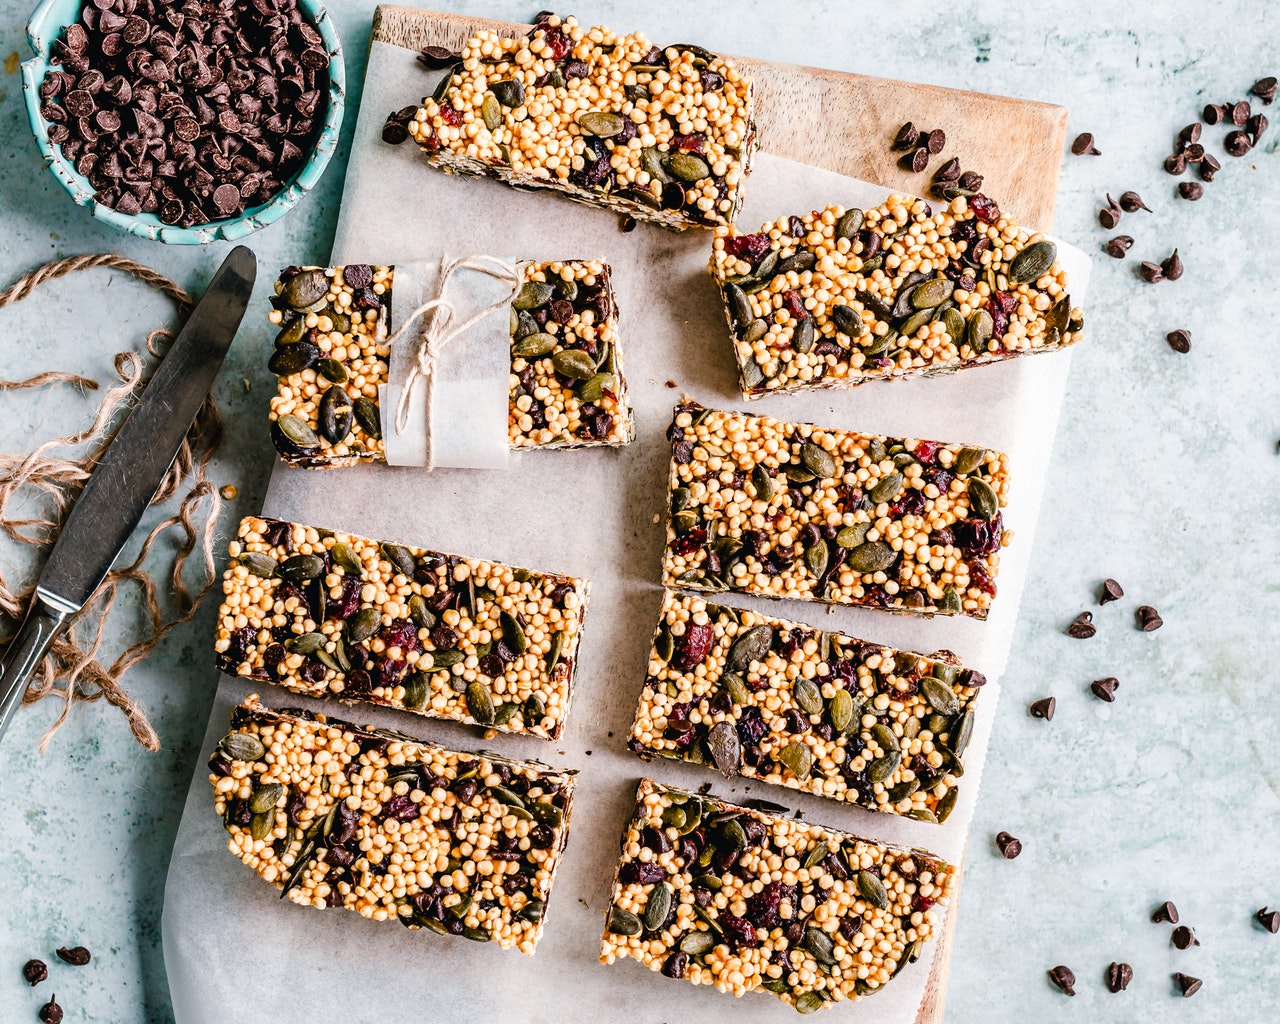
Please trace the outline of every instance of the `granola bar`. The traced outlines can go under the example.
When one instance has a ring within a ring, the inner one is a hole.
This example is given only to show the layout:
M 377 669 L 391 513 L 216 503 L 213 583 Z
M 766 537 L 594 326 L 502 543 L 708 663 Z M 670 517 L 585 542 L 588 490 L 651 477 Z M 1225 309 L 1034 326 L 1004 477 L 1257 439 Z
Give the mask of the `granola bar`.
M 568 711 L 589 581 L 392 544 L 278 520 L 247 516 L 230 545 L 215 645 L 217 668 L 242 677 L 271 682 L 307 696 L 376 704 L 497 730 L 557 738 Z
M 350 265 L 332 268 L 290 267 L 278 278 L 270 321 L 280 329 L 268 367 L 279 377 L 270 408 L 271 436 L 283 461 L 307 468 L 330 468 L 364 462 L 385 462 L 383 413 L 378 404 L 378 386 L 388 383 L 388 337 L 395 267 Z M 511 449 L 619 446 L 634 440 L 634 427 L 618 345 L 617 310 L 608 265 L 596 259 L 522 264 L 524 284 L 512 304 L 509 320 L 512 343 L 508 432 Z
M 675 228 L 732 223 L 738 211 L 755 143 L 752 82 L 727 60 L 691 43 L 657 47 L 642 33 L 621 36 L 605 27 L 583 28 L 574 19 L 546 16 L 525 37 L 503 38 L 495 31 L 482 31 L 467 41 L 435 93 L 418 108 L 391 116 L 392 139 L 403 140 L 405 130 L 424 151 L 431 164 L 452 172 L 487 175 L 519 187 L 555 189 L 573 199 Z
M 832 1003 L 873 994 L 916 959 L 940 927 L 931 908 L 948 904 L 956 882 L 956 869 L 926 852 L 877 843 L 847 833 L 672 788 L 644 779 L 639 785 L 635 814 L 622 838 L 622 857 L 612 889 L 601 951 L 602 963 L 629 957 L 660 973 L 735 994 L 764 989 L 807 1014 Z
M 985 619 L 994 595 L 1000 548 L 1013 536 L 1001 525 L 1007 490 L 1006 457 L 997 451 L 951 443 L 874 436 L 704 408 L 688 400 L 677 406 L 671 429 L 670 509 L 663 569 L 663 584 L 701 591 L 733 590 L 770 597 L 873 606 L 901 612 L 959 614 Z
M 760 614 L 667 592 L 629 745 L 646 760 L 655 755 L 712 766 L 729 777 L 735 774 L 882 811 L 934 822 L 946 821 L 956 801 L 964 754 L 972 733 L 978 688 L 986 682 L 981 673 L 962 667 L 946 652 L 927 657 Z
M 724 296 L 742 392 L 748 398 L 771 392 L 835 386 L 854 386 L 873 379 L 934 375 L 1023 355 L 1060 350 L 1080 340 L 1083 322 L 1080 311 L 1071 307 L 1067 278 L 1052 241 L 1011 221 L 984 195 L 958 196 L 936 214 L 925 200 L 895 194 L 877 208 L 864 211 L 835 205 L 800 216 L 781 217 L 748 235 L 729 226 L 717 229 L 710 269 Z
M 321 908 L 342 907 L 377 921 L 398 920 L 407 927 L 490 942 L 531 955 L 541 935 L 554 876 L 567 840 L 575 773 L 492 755 L 458 752 L 399 734 L 299 711 L 273 711 L 252 694 L 233 711 L 230 730 L 208 759 L 216 809 L 229 833 L 228 849 L 294 903 Z

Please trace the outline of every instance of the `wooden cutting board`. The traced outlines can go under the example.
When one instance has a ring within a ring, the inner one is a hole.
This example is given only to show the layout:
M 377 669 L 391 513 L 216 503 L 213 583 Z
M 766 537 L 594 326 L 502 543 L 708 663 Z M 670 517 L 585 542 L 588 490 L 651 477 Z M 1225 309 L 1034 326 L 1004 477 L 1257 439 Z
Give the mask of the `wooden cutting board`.
M 1044 103 L 733 56 L 734 63 L 754 79 L 760 146 L 765 151 L 912 194 L 926 194 L 937 159 L 931 169 L 917 175 L 900 167 L 889 149 L 904 119 L 948 130 L 946 157 L 957 156 L 963 167 L 979 168 L 985 177 L 983 191 L 997 199 L 1001 208 L 1022 223 L 1048 233 L 1052 226 L 1067 120 L 1066 108 Z M 417 50 L 433 44 L 455 50 L 480 29 L 494 29 L 511 36 L 527 31 L 529 26 L 401 6 L 379 5 L 374 12 L 372 40 Z M 949 912 L 916 1024 L 942 1024 L 957 904 Z

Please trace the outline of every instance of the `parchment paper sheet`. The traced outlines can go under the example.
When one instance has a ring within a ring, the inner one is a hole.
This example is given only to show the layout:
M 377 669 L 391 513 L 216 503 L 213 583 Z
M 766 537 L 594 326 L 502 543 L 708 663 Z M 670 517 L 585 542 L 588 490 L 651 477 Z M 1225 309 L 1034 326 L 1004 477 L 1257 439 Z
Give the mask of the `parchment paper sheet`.
M 268 1021 L 429 1021 L 435 1024 L 592 1021 L 626 1024 L 690 1021 L 794 1024 L 796 1011 L 767 995 L 731 996 L 668 980 L 630 961 L 598 965 L 598 943 L 621 831 L 641 774 L 694 789 L 706 781 L 727 798 L 765 797 L 804 811 L 805 818 L 893 842 L 926 847 L 954 861 L 962 856 L 1025 575 L 1069 361 L 1067 353 L 1039 356 L 938 378 L 762 399 L 743 406 L 722 309 L 706 267 L 711 237 L 705 230 L 676 235 L 645 224 L 624 235 L 613 215 L 483 180 L 453 178 L 428 167 L 412 145 L 390 148 L 378 140 L 383 117 L 432 88 L 409 51 L 374 43 L 333 260 L 393 263 L 455 251 L 504 251 L 538 259 L 603 256 L 612 264 L 621 312 L 621 342 L 638 425 L 637 442 L 620 450 L 524 453 L 505 471 L 437 471 L 361 466 L 323 474 L 277 466 L 265 505 L 269 515 L 594 579 L 572 711 L 560 744 L 503 735 L 487 745 L 581 771 L 569 846 L 550 901 L 546 931 L 535 958 L 288 903 L 228 853 L 203 766 L 197 769 L 176 844 L 166 892 L 164 946 L 178 1024 L 216 1024 L 240 1018 Z M 978 443 L 1009 452 L 1012 481 L 1006 523 L 1017 535 L 1002 557 L 998 595 L 988 621 L 894 616 L 881 611 L 731 597 L 732 602 L 921 652 L 947 648 L 988 675 L 956 809 L 943 827 L 841 805 L 663 760 L 646 765 L 625 750 L 661 599 L 658 585 L 669 447 L 663 436 L 674 402 L 686 390 L 705 404 L 906 437 Z M 748 189 L 742 225 L 828 204 L 874 205 L 885 190 L 761 154 Z M 832 1021 L 910 1024 L 915 1018 L 937 943 L 874 998 L 821 1011 Z M 475 732 L 455 725 L 334 704 L 331 713 L 361 722 L 387 724 L 466 749 L 485 745 Z M 258 685 L 223 678 L 203 749 L 207 752 L 225 730 L 232 704 Z M 1078 303 L 1089 268 L 1084 256 L 1060 244 Z M 303 699 L 266 688 L 269 703 L 297 706 Z

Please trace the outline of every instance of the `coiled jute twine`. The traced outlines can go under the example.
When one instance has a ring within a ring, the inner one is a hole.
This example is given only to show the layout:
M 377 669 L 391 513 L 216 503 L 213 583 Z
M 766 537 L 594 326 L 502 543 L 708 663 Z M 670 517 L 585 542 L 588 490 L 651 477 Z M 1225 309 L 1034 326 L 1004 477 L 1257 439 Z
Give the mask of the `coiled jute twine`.
M 221 420 L 211 397 L 206 400 L 151 504 L 178 503 L 175 511 L 149 529 L 133 562 L 112 569 L 105 581 L 60 638 L 24 696 L 24 706 L 52 696 L 63 700 L 62 712 L 40 741 L 43 753 L 75 703 L 102 700 L 122 710 L 137 741 L 148 750 L 158 750 L 161 743 L 143 708 L 125 691 L 122 680 L 128 670 L 153 651 L 174 627 L 191 620 L 216 579 L 213 549 L 221 498 L 205 472 L 221 434 Z M 82 431 L 51 438 L 22 453 L 0 453 L 0 535 L 31 552 L 30 564 L 19 567 L 21 582 L 8 580 L 0 563 L 0 649 L 14 636 L 33 592 L 38 571 L 78 493 L 150 379 L 146 356 L 159 361 L 175 334 L 169 328 L 158 328 L 145 335 L 145 353 L 127 349 L 114 356 L 116 380 L 103 391 L 90 424 Z M 91 254 L 54 261 L 31 271 L 0 294 L 0 308 L 27 299 L 44 283 L 81 271 L 105 268 L 120 271 L 172 298 L 183 317 L 190 311 L 192 299 L 175 281 L 144 265 L 117 254 Z M 98 381 L 68 372 L 49 371 L 18 381 L 0 379 L 0 393 L 69 386 L 83 394 L 100 389 Z M 119 614 L 109 625 L 112 610 L 127 585 L 137 588 L 139 615 Z M 193 589 L 185 575 L 189 558 L 195 562 L 197 582 Z M 160 589 L 152 572 L 167 576 L 167 587 Z

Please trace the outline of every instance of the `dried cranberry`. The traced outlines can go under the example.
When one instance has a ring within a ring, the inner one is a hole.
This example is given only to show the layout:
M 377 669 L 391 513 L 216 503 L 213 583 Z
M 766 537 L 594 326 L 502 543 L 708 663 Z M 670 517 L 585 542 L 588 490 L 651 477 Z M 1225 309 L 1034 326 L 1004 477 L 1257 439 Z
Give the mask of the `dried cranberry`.
M 673 660 L 675 667 L 681 671 L 688 672 L 700 665 L 708 656 L 714 641 L 714 629 L 709 623 L 705 624 L 690 622 L 678 642 Z
M 570 178 L 574 183 L 587 188 L 599 188 L 611 171 L 611 165 L 607 156 L 602 156 L 592 161 L 586 161 L 581 171 L 574 171 Z
M 406 653 L 418 650 L 420 646 L 418 634 L 418 628 L 412 621 L 402 618 L 396 618 L 389 624 L 381 629 L 378 635 L 388 647 L 398 647 Z
M 738 722 L 738 729 L 741 741 L 746 746 L 758 746 L 762 739 L 769 731 L 768 725 L 764 722 L 760 710 L 755 707 L 745 707 L 742 712 Z
M 667 872 L 655 862 L 628 861 L 620 870 L 620 880 L 625 884 L 650 884 L 665 881 Z
M 352 696 L 360 696 L 369 694 L 372 689 L 372 679 L 367 671 L 354 667 L 346 676 L 345 689 L 345 694 Z
M 788 222 L 789 231 L 792 237 L 802 237 L 807 233 L 802 219 L 797 215 L 791 215 Z
M 226 756 L 219 752 L 215 752 L 210 758 L 208 764 L 208 768 L 211 773 L 220 777 L 225 777 L 230 775 L 232 766 L 230 760 Z
M 378 686 L 390 688 L 401 684 L 408 674 L 408 666 L 406 662 L 398 659 L 385 658 L 380 661 L 375 670 Z
M 430 638 L 436 650 L 452 650 L 457 646 L 459 639 L 457 632 L 447 624 L 441 623 L 430 632 Z
M 923 464 L 928 465 L 933 462 L 941 446 L 938 442 L 922 441 L 921 440 L 914 451 L 916 458 Z
M 551 59 L 558 61 L 564 58 L 572 48 L 572 41 L 559 27 L 553 26 L 544 30 L 543 37 L 544 46 Z
M 356 576 L 344 576 L 340 584 L 341 590 L 339 598 L 330 601 L 328 608 L 329 617 L 346 620 L 359 609 L 359 600 L 362 587 L 361 581 Z
M 926 912 L 934 906 L 936 901 L 934 899 L 921 895 L 917 895 L 914 902 L 913 909 L 920 912 Z
M 690 441 L 679 440 L 673 444 L 673 460 L 676 464 L 683 465 L 688 464 L 692 461 L 693 445 Z
M 326 840 L 327 846 L 334 848 L 344 845 L 355 836 L 360 815 L 360 810 L 350 808 L 345 801 L 338 804 L 333 827 Z
M 983 562 L 971 561 L 969 564 L 971 584 L 992 597 L 996 594 L 996 587 Z
M 462 114 L 449 104 L 440 104 L 439 111 L 442 120 L 447 124 L 454 127 L 460 126 L 462 122 Z
M 384 820 L 392 818 L 404 822 L 415 821 L 419 816 L 420 810 L 419 805 L 414 803 L 407 794 L 394 796 L 384 804 L 383 811 Z
M 974 213 L 976 218 L 983 223 L 990 224 L 999 219 L 1001 215 L 998 207 L 994 201 L 982 194 L 976 194 L 968 199 L 968 206 Z
M 677 537 L 671 544 L 671 549 L 674 554 L 682 556 L 688 555 L 700 549 L 707 541 L 707 529 L 702 526 L 696 526 L 684 534 Z
M 725 911 L 717 917 L 717 922 L 729 943 L 734 949 L 749 948 L 756 948 L 759 944 L 755 928 L 745 919 Z
M 495 654 L 491 652 L 480 659 L 478 669 L 484 674 L 492 678 L 496 678 L 501 677 L 504 673 L 505 668 L 501 659 Z
M 563 609 L 565 599 L 573 590 L 572 584 L 564 583 L 557 583 L 551 590 L 548 595 L 553 604 L 557 607 Z
M 785 293 L 783 300 L 783 304 L 793 319 L 797 320 L 801 320 L 809 316 L 798 291 L 791 289 Z
M 925 510 L 926 500 L 922 490 L 908 489 L 902 498 L 895 506 L 895 516 L 921 516 Z
M 590 72 L 590 67 L 586 62 L 579 60 L 570 60 L 565 62 L 562 68 L 562 72 L 566 79 L 571 78 L 587 78 Z
M 749 529 L 743 531 L 740 539 L 742 544 L 741 553 L 747 556 L 753 556 L 757 554 L 765 539 L 764 531 Z
M 244 661 L 256 640 L 257 630 L 249 625 L 233 631 L 227 653 L 228 658 L 238 664 Z
M 998 513 L 990 523 L 977 517 L 956 521 L 950 528 L 953 543 L 967 553 L 974 556 L 986 556 L 992 554 L 999 549 L 1002 530 L 1002 513 Z
M 746 917 L 756 928 L 771 929 L 780 923 L 779 906 L 784 899 L 790 902 L 794 910 L 798 908 L 798 889 L 794 886 L 788 886 L 781 882 L 770 882 L 760 892 L 748 898 Z
M 790 708 L 784 716 L 784 731 L 791 734 L 800 734 L 809 731 L 810 727 L 810 723 L 805 715 L 795 708 Z
M 335 849 L 331 849 L 326 855 L 326 861 L 331 865 L 341 868 L 347 868 L 353 863 L 355 858 L 354 853 L 344 847 L 340 847 Z
M 300 816 L 306 805 L 306 799 L 302 791 L 291 787 L 286 800 L 285 808 L 286 818 L 291 826 L 298 827 L 300 823 Z
M 758 262 L 771 249 L 771 239 L 767 233 L 762 232 L 753 234 L 731 236 L 726 238 L 724 242 L 725 251 L 736 258 L 744 259 L 752 263 Z
M 652 67 L 666 67 L 666 59 L 663 49 L 655 45 L 641 57 L 640 64 Z
M 601 440 L 607 437 L 614 427 L 614 420 L 611 414 L 596 405 L 589 404 L 581 407 L 580 414 L 583 435 L 590 439 Z
M 698 133 L 693 134 L 676 134 L 672 140 L 672 145 L 675 150 L 683 152 L 691 152 L 702 154 L 706 136 Z

